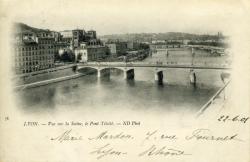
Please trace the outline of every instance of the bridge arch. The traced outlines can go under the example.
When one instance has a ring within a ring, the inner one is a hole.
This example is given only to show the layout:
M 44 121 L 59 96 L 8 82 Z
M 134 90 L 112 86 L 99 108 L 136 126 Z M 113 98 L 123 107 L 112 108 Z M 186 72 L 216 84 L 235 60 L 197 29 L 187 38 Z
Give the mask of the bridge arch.
M 80 71 L 85 69 L 86 70 L 87 69 L 98 70 L 98 67 L 90 66 L 78 66 L 77 71 Z
M 97 73 L 98 72 L 98 68 L 92 67 L 78 67 L 77 70 L 79 73 Z
M 126 71 L 128 69 L 125 67 L 105 67 L 91 66 L 78 66 L 78 70 L 89 68 L 90 69 L 100 70 L 107 69 L 118 69 L 122 71 Z M 127 68 L 130 69 L 132 68 Z
M 134 79 L 135 74 L 134 72 L 134 68 L 132 67 L 102 67 L 104 68 L 99 68 L 98 71 L 98 77 L 104 76 L 102 75 L 105 74 L 110 74 L 111 69 L 117 69 L 123 72 L 123 75 L 124 79 Z
M 92 71 L 97 73 L 97 77 L 100 77 L 110 75 L 111 68 L 112 69 L 117 69 L 123 72 L 124 78 L 125 79 L 134 79 L 134 68 L 132 67 L 107 67 L 91 66 L 78 66 L 78 67 L 77 71 L 80 72 L 86 72 L 89 68 L 89 71 Z

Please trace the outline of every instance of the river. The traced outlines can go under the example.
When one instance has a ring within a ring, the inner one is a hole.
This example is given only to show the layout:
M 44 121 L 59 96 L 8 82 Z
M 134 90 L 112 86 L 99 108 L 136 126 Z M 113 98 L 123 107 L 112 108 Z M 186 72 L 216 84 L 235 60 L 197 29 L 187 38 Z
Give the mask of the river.
M 173 112 L 178 113 L 196 113 L 223 84 L 220 77 L 222 70 L 195 70 L 197 78 L 197 86 L 193 87 L 189 81 L 189 69 L 168 69 L 164 70 L 164 85 L 158 85 L 154 80 L 154 68 L 135 68 L 135 79 L 127 81 L 123 79 L 123 75 L 121 71 L 117 70 L 113 70 L 110 76 L 111 77 L 97 78 L 96 72 L 87 76 L 39 87 L 22 90 L 16 93 L 19 99 L 18 104 L 23 112 L 31 114 L 37 113 L 41 114 L 46 113 L 56 113 L 65 110 L 63 111 L 91 112 L 100 111 L 104 113 L 110 111 L 108 110 L 120 111 L 128 110 L 132 112 L 138 112 L 142 113 L 149 112 L 169 113 Z M 163 61 L 191 61 L 191 51 L 183 50 L 185 51 L 177 51 L 176 54 L 172 53 L 167 57 L 165 52 L 158 52 L 153 54 L 153 56 L 144 60 L 149 62 L 158 60 Z M 197 54 L 194 61 L 220 61 L 222 62 L 228 59 L 223 56 L 210 56 L 196 50 Z

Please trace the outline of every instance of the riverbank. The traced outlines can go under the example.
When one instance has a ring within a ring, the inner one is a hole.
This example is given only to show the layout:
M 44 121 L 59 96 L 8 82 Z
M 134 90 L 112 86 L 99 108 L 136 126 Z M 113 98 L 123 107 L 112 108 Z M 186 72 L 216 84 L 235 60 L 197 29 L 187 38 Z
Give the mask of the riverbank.
M 14 80 L 12 80 L 16 86 L 13 88 L 16 90 L 22 90 L 28 88 L 32 88 L 40 86 L 48 85 L 49 84 L 63 81 L 73 79 L 87 75 L 93 73 L 93 70 L 87 70 L 79 72 L 74 71 L 73 67 L 76 65 L 72 64 L 71 65 L 67 65 L 54 68 L 35 72 L 32 73 L 19 75 L 12 78 Z
M 70 65 L 61 66 L 49 69 L 47 69 L 30 73 L 25 74 L 17 75 L 12 78 L 12 82 L 13 81 L 15 85 L 20 85 L 29 84 L 46 80 L 53 79 L 57 78 L 62 77 L 73 75 L 75 74 L 75 71 L 73 69 L 74 64 L 70 64 Z
M 72 75 L 62 77 L 51 79 L 40 81 L 32 83 L 20 85 L 14 87 L 15 90 L 21 90 L 29 88 L 32 88 L 40 86 L 49 85 L 47 84 L 55 83 L 68 80 L 73 79 L 74 79 L 84 76 L 91 74 L 93 72 L 89 72 L 87 73 L 79 73 Z

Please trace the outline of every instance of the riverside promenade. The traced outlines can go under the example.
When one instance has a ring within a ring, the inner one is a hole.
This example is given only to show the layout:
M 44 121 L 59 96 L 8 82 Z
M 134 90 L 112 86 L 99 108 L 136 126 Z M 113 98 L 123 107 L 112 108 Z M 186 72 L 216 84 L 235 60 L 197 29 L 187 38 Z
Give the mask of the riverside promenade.
M 49 84 L 76 78 L 90 74 L 88 73 L 80 73 L 74 72 L 73 67 L 76 65 L 74 64 L 68 64 L 70 65 L 66 65 L 44 70 L 34 72 L 25 74 L 17 75 L 12 78 L 12 79 L 16 84 L 17 85 L 13 88 L 16 90 L 21 90 L 23 89 L 35 87 Z
M 45 85 L 58 82 L 68 80 L 77 78 L 82 76 L 89 75 L 86 73 L 87 74 L 80 73 L 76 73 L 78 74 L 75 74 L 67 76 L 57 78 L 51 79 L 40 81 L 39 81 L 32 83 L 20 85 L 14 87 L 15 90 L 22 90 L 26 88 L 31 88 Z

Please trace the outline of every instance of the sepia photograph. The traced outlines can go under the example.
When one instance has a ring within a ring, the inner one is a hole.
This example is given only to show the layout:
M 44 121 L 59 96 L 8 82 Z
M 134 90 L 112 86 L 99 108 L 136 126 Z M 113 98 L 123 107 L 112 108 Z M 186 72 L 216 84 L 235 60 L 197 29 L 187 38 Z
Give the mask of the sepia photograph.
M 108 162 L 177 161 L 232 162 L 237 161 L 248 162 L 250 158 L 249 110 L 250 106 L 249 69 L 249 5 L 248 1 L 202 1 L 194 0 L 188 1 L 138 0 L 118 1 L 110 0 L 98 1 L 81 0 L 68 1 L 64 0 L 46 1 L 29 0 L 25 1 L 13 0 L 9 1 L 1 0 L 0 7 L 1 28 L 1 75 L 0 143 L 0 161 L 7 162 L 19 161 L 24 162 L 90 162 L 99 161 Z
M 60 23 L 60 29 L 50 28 L 53 24 L 47 23 L 41 26 L 31 26 L 35 20 L 30 19 L 23 22 L 13 22 L 13 69 L 15 73 L 13 77 L 16 93 L 20 100 L 20 109 L 28 113 L 39 113 L 60 111 L 61 107 L 66 109 L 73 107 L 83 112 L 90 108 L 98 111 L 107 110 L 111 107 L 115 107 L 115 111 L 122 109 L 128 109 L 135 112 L 156 111 L 163 113 L 177 112 L 182 113 L 201 113 L 210 107 L 222 107 L 227 95 L 226 89 L 230 88 L 230 72 L 233 54 L 230 50 L 230 33 L 223 33 L 220 28 L 211 28 L 205 26 L 197 31 L 183 28 L 179 31 L 169 30 L 166 23 L 166 29 L 153 28 L 155 32 L 140 30 L 143 26 L 139 25 L 131 31 L 127 29 L 120 30 L 118 34 L 98 26 L 89 25 L 83 21 L 80 25 L 72 23 L 70 28 Z M 89 29 L 84 26 L 94 26 Z

